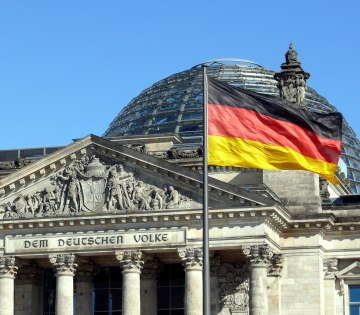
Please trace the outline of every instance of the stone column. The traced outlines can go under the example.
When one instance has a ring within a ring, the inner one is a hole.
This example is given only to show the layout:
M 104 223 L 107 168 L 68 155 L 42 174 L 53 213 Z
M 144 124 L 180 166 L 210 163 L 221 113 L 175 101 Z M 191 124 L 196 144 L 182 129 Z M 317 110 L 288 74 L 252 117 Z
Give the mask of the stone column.
M 76 273 L 76 279 L 75 277 L 76 283 L 76 315 L 85 315 L 92 314 L 92 307 L 93 301 L 92 290 L 94 271 L 94 264 L 91 262 L 84 261 L 80 263 Z
M 141 315 L 140 280 L 140 275 L 143 265 L 142 255 L 141 251 L 128 251 L 119 251 L 115 252 L 116 257 L 119 261 L 123 276 L 122 297 L 122 315 Z
M 14 315 L 14 280 L 17 272 L 17 268 L 15 265 L 15 257 L 4 256 L 0 258 L 0 315 Z
M 272 257 L 272 253 L 268 245 L 253 245 L 251 246 L 243 246 L 243 252 L 248 258 L 250 266 L 250 315 L 268 315 L 268 300 L 267 277 L 268 268 L 270 265 L 270 258 Z
M 142 271 L 141 278 L 141 283 L 140 287 L 141 291 L 141 315 L 157 315 L 157 277 L 160 271 L 161 264 L 156 260 L 146 260 Z
M 185 315 L 197 315 L 202 314 L 203 310 L 202 291 L 202 272 L 203 256 L 202 249 L 195 248 L 186 248 L 186 249 L 178 251 L 179 256 L 182 260 L 185 272 Z
M 50 256 L 50 261 L 53 265 L 56 271 L 56 290 L 55 311 L 56 315 L 73 315 L 74 311 L 74 277 L 77 265 L 75 262 L 75 255 L 71 254 L 59 254 L 57 255 Z
M 15 315 L 37 315 L 43 313 L 43 289 L 42 285 L 43 275 L 43 269 L 39 268 L 36 264 L 32 263 L 28 264 L 24 264 L 19 268 L 17 278 L 15 281 Z

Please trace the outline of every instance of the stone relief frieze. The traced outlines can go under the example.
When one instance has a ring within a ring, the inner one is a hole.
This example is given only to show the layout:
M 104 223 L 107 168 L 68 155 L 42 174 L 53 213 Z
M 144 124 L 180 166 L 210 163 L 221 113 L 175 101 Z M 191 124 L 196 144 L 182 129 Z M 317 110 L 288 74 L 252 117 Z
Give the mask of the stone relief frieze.
M 301 66 L 301 62 L 298 61 L 298 54 L 293 48 L 292 42 L 290 43 L 289 50 L 285 53 L 286 62 L 281 65 L 282 71 L 274 75 L 274 79 L 278 81 L 278 86 L 281 98 L 296 104 L 300 107 L 305 108 L 305 96 L 307 88 L 306 80 L 310 77 L 310 74 L 304 71 Z
M 249 276 L 248 269 L 245 265 L 241 267 L 237 265 L 227 264 L 229 263 L 225 263 L 220 266 L 219 277 L 220 301 L 220 305 L 222 310 L 227 309 L 230 314 L 248 314 L 249 304 Z
M 70 215 L 80 215 L 103 212 L 128 212 L 190 208 L 192 199 L 186 196 L 173 186 L 167 185 L 161 188 L 154 184 L 148 184 L 141 180 L 135 169 L 125 168 L 121 163 L 107 163 L 94 156 L 86 156 L 75 160 L 65 168 L 58 171 L 50 176 L 46 187 L 34 191 L 30 189 L 17 194 L 0 205 L 0 217 L 2 213 L 4 218 L 25 218 Z
M 307 87 L 307 85 L 303 75 L 291 75 L 279 79 L 279 82 L 278 86 L 280 91 L 280 96 L 284 99 L 296 104 L 301 105 L 303 104 Z

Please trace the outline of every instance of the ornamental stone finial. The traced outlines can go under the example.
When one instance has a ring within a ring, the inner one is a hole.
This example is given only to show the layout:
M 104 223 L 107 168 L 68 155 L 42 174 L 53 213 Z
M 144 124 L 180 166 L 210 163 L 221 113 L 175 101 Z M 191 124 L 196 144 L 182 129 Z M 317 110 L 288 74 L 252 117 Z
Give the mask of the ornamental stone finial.
M 182 261 L 183 265 L 186 271 L 187 270 L 193 269 L 196 270 L 200 270 L 202 269 L 203 261 L 203 253 L 201 248 L 186 248 L 184 249 L 180 249 L 178 250 L 178 254 Z
M 124 251 L 117 251 L 116 250 L 115 255 L 117 259 L 120 263 L 120 267 L 121 267 L 123 272 L 141 272 L 144 264 L 142 252 L 138 250 L 126 250 Z
M 17 273 L 17 271 L 18 267 L 15 264 L 15 257 L 11 256 L 1 256 L 0 259 L 0 278 L 9 278 L 14 279 Z
M 57 276 L 64 275 L 74 276 L 76 271 L 77 265 L 75 262 L 76 258 L 77 257 L 73 254 L 59 254 L 55 255 L 49 255 L 50 263 L 52 263 L 54 268 L 55 268 Z
M 289 49 L 286 53 L 285 55 L 286 63 L 291 64 L 289 63 L 298 62 L 298 54 L 293 48 L 293 44 L 294 43 L 290 42 Z
M 275 73 L 274 77 L 278 82 L 278 86 L 281 98 L 296 104 L 300 107 L 305 108 L 305 94 L 307 87 L 306 81 L 310 76 L 310 74 L 304 71 L 301 66 L 301 62 L 298 61 L 298 53 L 293 49 L 293 45 L 294 44 L 290 43 L 289 48 L 285 55 L 285 62 L 281 66 L 281 72 Z

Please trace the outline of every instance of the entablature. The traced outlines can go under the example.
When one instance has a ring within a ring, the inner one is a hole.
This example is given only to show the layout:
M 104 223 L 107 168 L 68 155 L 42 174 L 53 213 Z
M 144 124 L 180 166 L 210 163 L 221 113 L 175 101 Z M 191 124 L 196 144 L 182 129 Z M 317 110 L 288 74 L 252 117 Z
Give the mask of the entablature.
M 188 209 L 184 210 L 158 211 L 127 214 L 114 214 L 116 213 L 87 216 L 32 218 L 25 218 L 11 219 L 0 221 L 0 232 L 14 234 L 19 233 L 23 233 L 30 229 L 32 234 L 42 230 L 60 231 L 63 230 L 70 231 L 70 230 L 78 231 L 80 227 L 82 231 L 90 230 L 113 229 L 130 229 L 171 228 L 175 228 L 180 226 L 201 228 L 202 224 L 203 213 L 203 209 Z M 246 207 L 244 208 L 216 209 L 209 209 L 209 217 L 210 227 L 224 227 L 234 225 L 246 225 L 255 221 L 259 223 L 268 222 L 280 230 L 287 229 L 288 213 L 281 211 L 275 207 L 260 207 L 258 208 Z

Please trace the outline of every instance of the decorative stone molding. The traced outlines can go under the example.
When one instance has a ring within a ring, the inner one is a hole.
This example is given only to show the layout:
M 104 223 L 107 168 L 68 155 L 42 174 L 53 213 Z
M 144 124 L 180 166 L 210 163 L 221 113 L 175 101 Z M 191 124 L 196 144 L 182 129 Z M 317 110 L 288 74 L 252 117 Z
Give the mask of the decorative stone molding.
M 334 279 L 338 270 L 338 260 L 334 258 L 330 259 L 325 259 L 323 260 L 324 272 L 324 277 L 327 278 Z
M 178 250 L 178 254 L 182 261 L 185 270 L 192 270 L 190 269 L 197 270 L 202 270 L 203 260 L 203 253 L 201 248 L 187 248 L 185 249 L 180 249 Z
M 143 152 L 146 153 L 146 150 L 145 145 L 138 145 L 129 144 L 125 145 L 125 146 L 131 149 L 139 152 Z
M 141 272 L 144 264 L 142 252 L 138 250 L 127 250 L 125 251 L 117 251 L 116 250 L 115 255 L 117 259 L 120 263 L 120 267 L 121 267 L 123 272 Z
M 55 268 L 57 276 L 66 275 L 74 276 L 78 265 L 75 262 L 76 256 L 73 254 L 60 254 L 56 255 L 49 255 L 50 263 L 52 263 L 54 268 Z
M 268 276 L 273 276 L 277 277 L 282 275 L 281 274 L 283 268 L 283 264 L 284 258 L 282 254 L 273 254 L 273 255 L 270 260 L 271 265 L 268 271 Z
M 201 158 L 203 155 L 203 148 L 201 147 L 197 148 L 185 149 L 172 148 L 166 152 L 165 158 L 170 159 L 177 159 L 196 158 Z
M 0 278 L 9 278 L 14 279 L 17 273 L 17 271 L 18 267 L 15 264 L 15 257 L 11 256 L 1 256 L 0 259 Z
M 258 266 L 268 267 L 271 263 L 271 259 L 273 255 L 273 253 L 270 248 L 267 244 L 263 244 L 265 245 L 256 245 L 244 246 L 242 247 L 243 251 L 243 252 L 247 257 L 250 263 L 251 267 Z
M 230 314 L 248 314 L 249 304 L 249 273 L 245 264 L 241 267 L 238 265 L 233 265 L 226 263 L 220 265 L 219 272 L 219 281 L 220 303 L 221 310 L 227 309 Z

